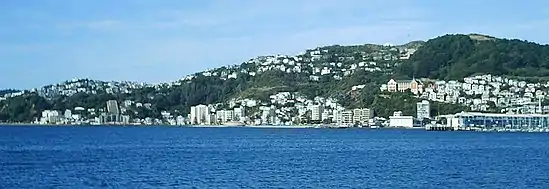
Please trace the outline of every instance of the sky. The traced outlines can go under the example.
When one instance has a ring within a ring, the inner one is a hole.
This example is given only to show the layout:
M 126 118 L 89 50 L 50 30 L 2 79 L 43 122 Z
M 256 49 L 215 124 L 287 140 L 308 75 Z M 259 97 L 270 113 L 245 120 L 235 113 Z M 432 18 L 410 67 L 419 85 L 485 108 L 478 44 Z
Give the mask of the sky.
M 549 43 L 549 1 L 541 0 L 522 1 L 512 0 L 462 0 L 458 1 L 424 0 L 209 0 L 37 0 L 11 1 L 0 1 L 0 88 L 30 89 L 75 78 L 88 78 L 108 81 L 117 80 L 156 83 L 173 81 L 193 73 L 221 66 L 239 64 L 254 57 L 262 55 L 287 54 L 291 55 L 319 46 L 338 44 L 345 45 L 372 43 L 381 44 L 401 44 L 415 40 L 426 40 L 446 34 L 461 33 L 478 33 L 505 38 L 517 38 L 544 44 Z

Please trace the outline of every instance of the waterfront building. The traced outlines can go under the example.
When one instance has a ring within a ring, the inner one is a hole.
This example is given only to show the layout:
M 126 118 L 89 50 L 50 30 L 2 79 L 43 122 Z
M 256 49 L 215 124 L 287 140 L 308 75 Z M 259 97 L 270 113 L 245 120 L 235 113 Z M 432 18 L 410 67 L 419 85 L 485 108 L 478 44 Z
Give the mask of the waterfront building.
M 234 117 L 235 121 L 239 121 L 244 122 L 246 117 L 245 107 L 241 106 L 241 107 L 234 108 Z
M 430 105 L 429 101 L 425 100 L 422 101 L 417 103 L 417 118 L 418 120 L 422 120 L 426 118 L 430 118 Z
M 394 112 L 393 116 L 390 116 L 389 119 L 389 126 L 392 127 L 399 127 L 412 128 L 414 125 L 413 116 L 404 116 L 401 111 L 396 111 L 398 112 Z
M 447 127 L 452 127 L 456 130 L 470 130 L 493 131 L 549 131 L 549 115 L 541 114 L 501 114 L 491 113 L 469 112 L 462 112 L 453 115 L 439 116 L 442 119 L 446 119 Z
M 68 120 L 72 119 L 72 111 L 68 109 L 66 110 L 65 110 L 64 114 L 64 118 Z
M 111 100 L 107 101 L 107 110 L 108 114 L 106 119 L 108 120 L 105 122 L 113 122 L 118 123 L 120 120 L 120 111 L 118 106 L 118 102 L 115 100 Z
M 120 117 L 122 117 L 122 124 L 127 125 L 131 124 L 130 123 L 130 116 L 128 115 L 124 115 Z
M 341 123 L 339 124 L 346 125 L 352 125 L 354 124 L 353 119 L 353 111 L 349 110 L 345 111 L 342 111 L 341 114 Z
M 311 112 L 311 120 L 314 121 L 321 121 L 322 119 L 323 107 L 320 105 L 313 105 L 309 107 L 309 109 Z
M 354 109 L 353 112 L 353 123 L 359 123 L 364 124 L 368 123 L 369 119 L 373 118 L 373 110 L 367 108 L 363 108 L 361 109 Z
M 260 107 L 261 112 L 262 110 L 261 120 L 261 124 L 267 125 L 270 124 L 274 124 L 275 120 L 275 109 L 271 107 Z
M 333 122 L 337 124 L 341 124 L 342 122 L 342 111 L 340 110 L 334 110 L 333 113 Z
M 52 110 L 45 110 L 42 112 L 42 116 L 40 122 L 42 124 L 56 124 L 60 122 L 60 115 L 58 111 Z
M 182 116 L 177 116 L 176 120 L 176 124 L 182 126 L 180 125 L 185 125 L 185 118 Z
M 202 124 L 209 124 L 211 121 L 210 109 L 208 106 L 204 105 L 198 105 L 196 106 L 192 106 L 191 109 L 191 113 L 190 120 L 191 124 L 201 125 Z
M 216 121 L 219 123 L 224 123 L 228 122 L 233 121 L 235 116 L 234 115 L 234 111 L 232 110 L 220 110 L 216 112 Z

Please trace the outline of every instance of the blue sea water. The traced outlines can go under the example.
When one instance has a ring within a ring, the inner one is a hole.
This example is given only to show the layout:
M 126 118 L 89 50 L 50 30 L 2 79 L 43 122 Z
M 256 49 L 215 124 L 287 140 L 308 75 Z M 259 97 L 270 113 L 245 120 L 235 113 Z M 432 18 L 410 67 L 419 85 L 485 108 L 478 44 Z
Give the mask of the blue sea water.
M 332 130 L 328 129 L 285 129 L 129 127 L 19 127 L 0 127 L 0 188 L 549 188 L 549 134 L 539 133 L 483 133 L 461 132 L 432 132 L 413 130 L 379 130 L 357 129 Z

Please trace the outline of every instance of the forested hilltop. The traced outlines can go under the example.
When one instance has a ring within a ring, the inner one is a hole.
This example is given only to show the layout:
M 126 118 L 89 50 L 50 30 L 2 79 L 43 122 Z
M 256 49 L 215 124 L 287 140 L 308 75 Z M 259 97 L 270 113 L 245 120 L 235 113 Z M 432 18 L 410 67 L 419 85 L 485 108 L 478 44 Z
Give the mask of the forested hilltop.
M 272 105 L 274 95 L 289 91 L 294 99 L 302 98 L 314 100 L 318 98 L 329 99 L 346 108 L 372 108 L 377 116 L 386 117 L 396 111 L 402 111 L 406 114 L 413 115 L 420 96 L 408 92 L 400 93 L 381 92 L 380 87 L 391 79 L 428 78 L 442 80 L 461 80 L 465 77 L 477 74 L 488 74 L 536 79 L 543 79 L 549 72 L 549 47 L 525 41 L 502 39 L 476 34 L 474 35 L 445 35 L 425 42 L 417 41 L 402 45 L 394 46 L 369 44 L 350 46 L 337 45 L 314 48 L 293 56 L 282 55 L 260 56 L 236 65 L 217 68 L 189 75 L 173 82 L 154 85 L 130 82 L 108 82 L 85 79 L 77 79 L 32 90 L 27 90 L 20 94 L 9 93 L 0 98 L 0 121 L 15 122 L 28 122 L 38 118 L 43 110 L 64 110 L 85 109 L 80 114 L 84 117 L 90 118 L 106 111 L 106 101 L 115 99 L 119 102 L 123 113 L 137 119 L 152 118 L 160 118 L 167 113 L 171 115 L 185 115 L 190 112 L 190 107 L 199 104 L 215 104 L 220 108 L 231 108 L 240 104 L 246 100 L 255 100 L 261 105 Z M 432 114 L 445 114 L 468 110 L 467 105 L 455 103 L 446 103 L 441 101 L 432 106 Z M 493 106 L 485 111 L 498 111 Z M 257 108 L 250 108 L 251 113 L 258 112 Z
M 402 64 L 401 69 L 399 73 L 403 75 L 439 79 L 460 79 L 475 74 L 485 74 L 513 76 L 532 78 L 545 77 L 549 76 L 549 45 L 541 45 L 531 42 L 515 39 L 511 40 L 507 39 L 500 39 L 483 35 L 474 34 L 470 35 L 448 35 L 436 38 L 428 41 L 412 56 L 407 64 Z

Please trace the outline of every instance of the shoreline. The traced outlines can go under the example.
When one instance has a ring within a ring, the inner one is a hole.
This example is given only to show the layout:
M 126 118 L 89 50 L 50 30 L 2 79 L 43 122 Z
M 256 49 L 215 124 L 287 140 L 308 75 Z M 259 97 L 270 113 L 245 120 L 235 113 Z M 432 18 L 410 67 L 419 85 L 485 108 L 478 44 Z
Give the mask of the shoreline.
M 549 131 L 525 131 L 527 130 L 519 131 L 484 131 L 466 130 L 436 131 L 431 131 L 427 130 L 423 127 L 406 128 L 402 127 L 383 127 L 379 128 L 361 127 L 349 127 L 310 125 L 297 125 L 293 126 L 277 125 L 248 125 L 244 126 L 226 125 L 97 125 L 85 124 L 81 125 L 61 124 L 52 125 L 40 124 L 11 123 L 0 123 L 0 127 L 160 127 L 183 128 L 238 128 L 261 129 L 331 129 L 344 130 L 348 129 L 357 130 L 406 130 L 415 131 L 438 132 L 470 132 L 493 133 L 548 133 Z
M 0 123 L 0 127 L 3 126 L 19 126 L 23 127 L 27 126 L 48 127 L 167 127 L 190 128 L 250 128 L 273 129 L 372 129 L 368 127 L 361 128 L 357 127 L 341 127 L 333 125 L 328 126 L 324 125 L 294 125 L 290 126 L 286 125 L 137 125 L 133 124 L 125 125 L 110 125 L 106 124 L 102 125 L 84 124 L 80 125 L 72 124 L 46 124 L 24 123 Z M 406 128 L 389 128 L 392 129 L 408 129 Z M 375 128 L 378 129 L 389 129 L 387 128 Z
M 106 124 L 102 125 L 82 124 L 83 125 L 69 124 L 44 124 L 22 123 L 0 123 L 0 126 L 32 126 L 55 127 L 171 127 L 194 128 L 337 128 L 335 127 L 320 127 L 313 125 L 306 125 L 288 126 L 280 125 L 282 126 L 276 125 L 244 125 L 240 126 L 226 125 L 137 125 L 133 124 L 123 125 L 110 125 Z

